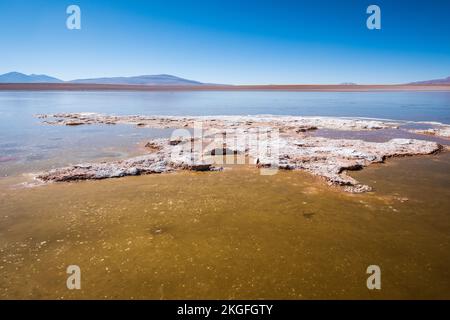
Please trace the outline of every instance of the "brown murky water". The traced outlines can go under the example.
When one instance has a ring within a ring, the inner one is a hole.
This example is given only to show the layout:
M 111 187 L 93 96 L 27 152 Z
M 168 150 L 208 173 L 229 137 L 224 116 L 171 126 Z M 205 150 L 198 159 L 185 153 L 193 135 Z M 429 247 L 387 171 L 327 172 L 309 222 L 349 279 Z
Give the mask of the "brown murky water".
M 262 176 L 257 169 L 240 166 L 223 172 L 197 173 L 186 172 L 109 180 L 49 185 L 30 189 L 14 189 L 0 185 L 0 298 L 71 299 L 107 298 L 194 299 L 198 298 L 221 299 L 284 298 L 288 299 L 335 298 L 441 298 L 450 299 L 450 153 L 435 156 L 390 159 L 387 164 L 373 166 L 352 174 L 358 179 L 375 187 L 375 192 L 359 195 L 347 194 L 328 186 L 320 179 L 301 172 L 280 172 L 273 176 Z M 382 290 L 369 291 L 366 286 L 366 268 L 373 264 L 380 265 L 382 274 Z M 81 290 L 67 290 L 66 285 L 66 267 L 73 264 L 81 267 Z

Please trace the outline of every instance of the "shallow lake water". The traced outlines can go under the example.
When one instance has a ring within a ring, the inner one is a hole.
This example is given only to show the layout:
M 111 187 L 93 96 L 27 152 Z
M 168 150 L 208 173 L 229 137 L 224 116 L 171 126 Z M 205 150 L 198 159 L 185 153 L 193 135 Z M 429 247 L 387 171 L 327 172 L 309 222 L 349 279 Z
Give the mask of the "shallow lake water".
M 450 92 L 264 92 L 132 92 L 39 92 L 1 91 L 0 96 L 0 177 L 13 176 L 66 165 L 90 161 L 121 159 L 137 153 L 136 145 L 146 139 L 170 136 L 172 130 L 159 130 L 122 125 L 108 126 L 91 126 L 69 127 L 44 125 L 34 115 L 73 112 L 93 112 L 124 115 L 134 114 L 145 115 L 247 115 L 263 114 L 317 116 L 368 117 L 412 121 L 435 121 L 450 124 Z
M 434 156 L 395 159 L 353 174 L 363 182 L 375 186 L 375 192 L 357 195 L 344 193 L 305 173 L 282 171 L 272 176 L 261 176 L 257 169 L 241 166 L 222 172 L 202 173 L 179 173 L 52 185 L 22 190 L 3 189 L 0 195 L 0 298 L 71 298 L 234 299 L 267 298 L 281 299 L 344 298 L 450 298 L 450 157 L 447 153 Z M 82 273 L 82 290 L 69 291 L 66 287 L 66 267 L 73 264 L 80 266 Z M 366 286 L 366 268 L 374 263 L 382 269 L 382 290 L 369 291 Z
M 320 178 L 299 171 L 281 171 L 271 176 L 262 176 L 257 168 L 249 166 L 231 166 L 222 172 L 193 173 L 182 172 L 96 181 L 53 184 L 30 188 L 18 187 L 22 174 L 77 162 L 124 158 L 140 152 L 138 145 L 150 137 L 169 136 L 171 131 L 136 128 L 129 126 L 95 126 L 63 127 L 42 125 L 32 116 L 37 113 L 78 112 L 84 111 L 123 114 L 276 114 L 354 116 L 449 122 L 450 93 L 316 93 L 254 92 L 180 93 L 0 92 L 0 140 L 2 177 L 0 181 L 0 298 L 71 299 L 111 298 L 136 299 L 241 299 L 264 298 L 281 299 L 348 298 L 357 299 L 450 298 L 450 153 L 415 157 L 395 158 L 350 174 L 363 183 L 374 187 L 373 193 L 349 194 L 328 185 Z M 366 267 L 379 264 L 382 274 L 382 290 L 369 291 L 366 286 Z M 66 268 L 70 265 L 81 266 L 82 290 L 68 290 Z M 356 137 L 381 142 L 386 136 L 363 135 Z M 334 136 L 335 132 L 327 131 L 320 134 Z

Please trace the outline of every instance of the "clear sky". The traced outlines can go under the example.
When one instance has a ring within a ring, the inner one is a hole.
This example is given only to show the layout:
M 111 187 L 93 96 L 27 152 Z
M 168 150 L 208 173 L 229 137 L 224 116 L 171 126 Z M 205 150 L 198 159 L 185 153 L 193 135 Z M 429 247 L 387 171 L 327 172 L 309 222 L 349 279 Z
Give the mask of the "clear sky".
M 235 84 L 339 83 L 352 82 L 364 84 L 379 83 L 402 83 L 450 76 L 450 0 L 299 0 L 295 1 L 241 0 L 68 0 L 0 0 L 0 73 L 14 71 L 52 75 L 65 80 L 105 76 L 123 76 L 167 73 L 204 82 Z M 67 30 L 66 25 L 66 7 L 72 4 L 80 5 L 82 14 L 81 30 Z M 366 9 L 372 3 L 381 7 L 382 30 L 368 30 L 366 26 Z

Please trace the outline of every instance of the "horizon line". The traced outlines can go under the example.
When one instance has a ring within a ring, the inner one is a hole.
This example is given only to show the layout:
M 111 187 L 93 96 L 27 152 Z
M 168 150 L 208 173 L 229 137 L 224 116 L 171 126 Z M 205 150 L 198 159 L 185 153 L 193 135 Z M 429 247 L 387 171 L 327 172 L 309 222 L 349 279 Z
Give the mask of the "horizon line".
M 150 91 L 248 91 L 264 91 L 309 92 L 373 92 L 418 91 L 428 92 L 435 91 L 450 91 L 450 84 L 388 84 L 366 85 L 340 85 L 332 84 L 324 85 L 310 84 L 276 85 L 144 85 L 122 84 L 94 84 L 72 83 L 0 83 L 0 91 Z
M 443 85 L 450 84 L 450 76 L 442 78 L 432 78 L 425 80 L 417 80 L 401 83 L 395 83 L 391 82 L 385 83 L 381 82 L 373 83 L 360 83 L 352 81 L 344 81 L 337 83 L 259 83 L 241 83 L 205 82 L 196 79 L 192 79 L 189 77 L 180 76 L 167 73 L 146 74 L 132 75 L 107 76 L 85 77 L 66 80 L 44 73 L 26 73 L 18 71 L 11 71 L 0 74 L 0 76 L 17 73 L 16 74 L 24 75 L 29 77 L 34 76 L 41 76 L 53 78 L 61 83 L 70 84 L 70 83 L 75 84 L 74 81 L 121 78 L 134 78 L 150 76 L 167 76 L 189 81 L 198 82 L 197 86 L 201 85 L 228 86 L 389 86 L 412 85 Z M 165 84 L 137 84 L 125 83 L 121 84 L 107 83 L 89 83 L 93 85 L 129 85 L 134 86 L 138 85 L 155 86 L 162 86 Z M 4 84 L 55 84 L 52 82 L 0 82 Z M 444 80 L 449 80 L 448 82 L 438 83 L 428 83 L 426 82 L 441 81 Z

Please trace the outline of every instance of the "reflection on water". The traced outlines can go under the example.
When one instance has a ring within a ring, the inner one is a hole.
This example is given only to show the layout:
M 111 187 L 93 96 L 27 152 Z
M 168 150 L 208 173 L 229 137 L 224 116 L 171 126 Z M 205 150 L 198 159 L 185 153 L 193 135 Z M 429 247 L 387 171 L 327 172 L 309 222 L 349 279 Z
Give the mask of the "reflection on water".
M 389 160 L 387 164 L 375 165 L 354 174 L 362 182 L 375 186 L 375 192 L 357 195 L 347 194 L 328 186 L 321 180 L 302 172 L 282 171 L 272 176 L 261 176 L 258 170 L 246 167 L 234 167 L 223 172 L 197 173 L 185 172 L 99 181 L 59 184 L 20 190 L 0 189 L 0 298 L 211 298 L 285 298 L 289 299 L 336 298 L 450 298 L 450 154 Z M 66 267 L 71 264 L 80 265 L 82 273 L 82 288 L 79 292 L 66 290 Z M 380 265 L 382 272 L 382 291 L 373 292 L 366 288 L 366 267 L 373 264 Z

